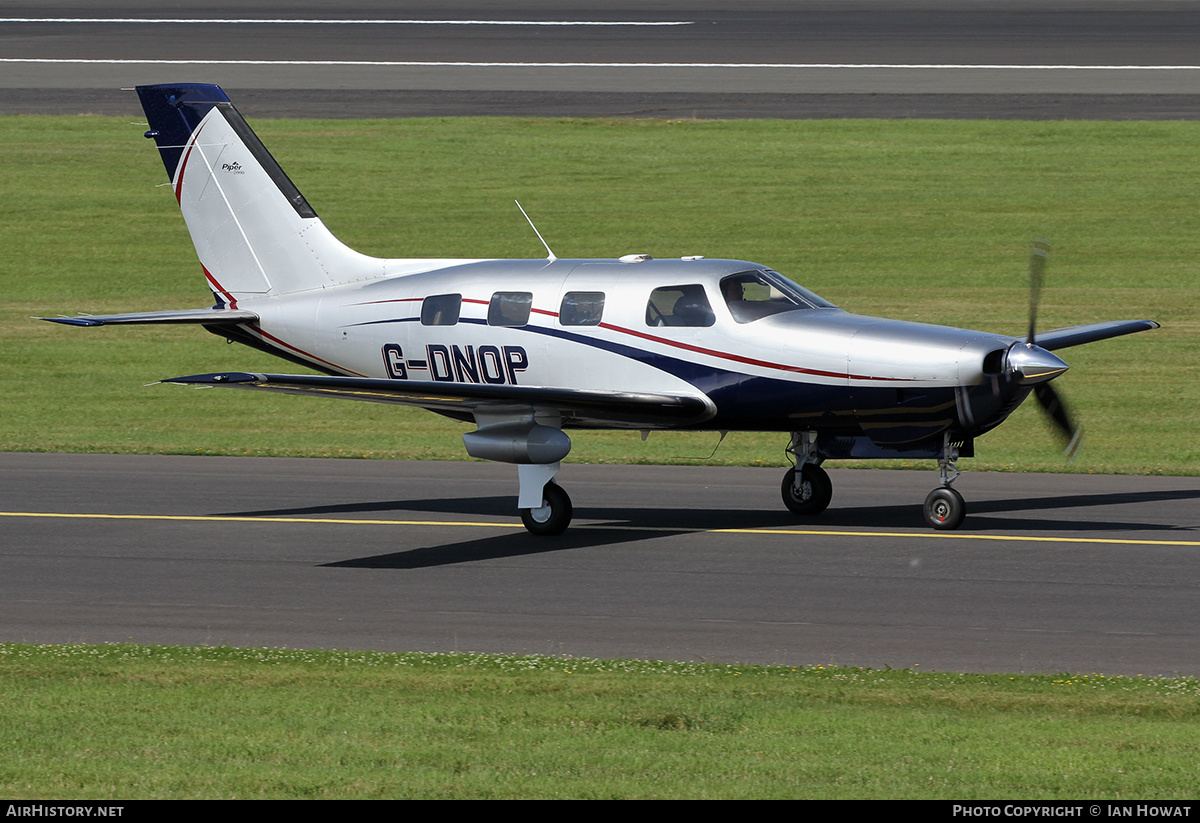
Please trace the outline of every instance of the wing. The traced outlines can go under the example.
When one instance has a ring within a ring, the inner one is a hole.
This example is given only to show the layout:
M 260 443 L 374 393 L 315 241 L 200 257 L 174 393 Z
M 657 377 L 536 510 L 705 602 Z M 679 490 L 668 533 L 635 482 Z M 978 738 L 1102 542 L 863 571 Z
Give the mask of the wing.
M 195 375 L 168 379 L 160 382 L 200 386 L 221 386 L 293 394 L 325 396 L 365 401 L 415 406 L 463 418 L 482 412 L 490 414 L 520 413 L 532 410 L 552 410 L 558 412 L 566 426 L 619 428 L 676 427 L 700 423 L 715 416 L 716 407 L 706 395 L 606 391 L 523 386 L 459 383 L 331 376 L 235 373 Z
M 1161 327 L 1158 322 L 1147 320 L 1124 320 L 1069 327 L 1037 333 L 1036 344 L 1045 350 L 1055 350 Z
M 255 312 L 237 309 L 206 309 L 173 310 L 102 315 L 86 315 L 40 318 L 47 321 L 78 326 L 124 325 L 147 324 L 192 324 L 209 326 L 229 325 L 257 321 L 260 316 Z

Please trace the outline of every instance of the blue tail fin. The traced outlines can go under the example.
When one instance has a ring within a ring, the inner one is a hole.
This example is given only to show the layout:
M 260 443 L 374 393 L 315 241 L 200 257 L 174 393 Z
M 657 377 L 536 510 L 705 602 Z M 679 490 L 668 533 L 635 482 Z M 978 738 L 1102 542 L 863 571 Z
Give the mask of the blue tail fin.
M 146 135 L 156 142 L 208 281 L 219 301 L 236 308 L 239 300 L 303 291 L 382 275 L 381 261 L 361 255 L 342 244 L 331 234 L 218 85 L 169 84 L 137 87 L 150 127 Z
M 387 276 L 400 276 L 473 261 L 458 259 L 382 259 L 365 256 L 342 244 L 326 227 L 218 85 L 164 84 L 136 88 L 151 127 L 146 136 L 155 140 L 209 284 L 219 304 L 236 310 L 240 301 L 294 293 Z

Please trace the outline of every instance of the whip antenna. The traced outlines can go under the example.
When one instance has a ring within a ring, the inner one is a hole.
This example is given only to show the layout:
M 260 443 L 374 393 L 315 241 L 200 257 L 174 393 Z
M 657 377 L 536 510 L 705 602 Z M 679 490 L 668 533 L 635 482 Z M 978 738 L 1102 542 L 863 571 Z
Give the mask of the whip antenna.
M 518 208 L 526 219 L 538 238 L 542 243 L 548 253 L 548 258 L 551 262 L 557 259 L 557 258 L 552 251 L 538 230 L 533 222 L 518 201 L 514 200 Z

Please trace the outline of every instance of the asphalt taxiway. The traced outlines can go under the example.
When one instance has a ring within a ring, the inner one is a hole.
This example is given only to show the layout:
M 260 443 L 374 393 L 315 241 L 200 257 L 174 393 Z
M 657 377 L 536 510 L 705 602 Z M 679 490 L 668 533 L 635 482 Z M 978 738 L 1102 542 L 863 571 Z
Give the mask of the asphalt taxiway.
M 19 642 L 120 642 L 556 654 L 578 656 L 905 667 L 935 670 L 1200 675 L 1200 629 L 1193 617 L 1200 592 L 1200 481 L 1194 478 L 965 473 L 956 485 L 969 501 L 968 520 L 958 533 L 936 533 L 923 526 L 919 504 L 936 473 L 836 469 L 834 505 L 820 518 L 799 522 L 780 507 L 778 469 L 567 465 L 559 477 L 575 501 L 576 524 L 561 538 L 534 538 L 518 525 L 512 467 L 485 463 L 0 453 L 0 595 L 0 640 Z
M 716 2 L 607 2 L 594 8 L 555 0 L 441 2 L 366 0 L 337 4 L 297 0 L 285 4 L 250 0 L 233 11 L 192 0 L 165 5 L 144 0 L 76 0 L 68 11 L 16 0 L 0 8 L 0 113 L 96 113 L 141 116 L 132 85 L 186 81 L 222 84 L 249 117 L 401 117 L 443 115 L 594 116 L 686 118 L 912 117 L 1054 119 L 1194 119 L 1200 115 L 1200 9 L 1185 0 L 993 0 L 987 4 L 954 0 L 824 0 Z

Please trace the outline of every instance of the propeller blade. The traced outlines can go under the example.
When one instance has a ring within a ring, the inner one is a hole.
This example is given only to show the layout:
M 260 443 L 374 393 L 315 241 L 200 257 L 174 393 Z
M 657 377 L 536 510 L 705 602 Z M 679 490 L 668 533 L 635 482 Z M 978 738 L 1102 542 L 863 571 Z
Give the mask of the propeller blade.
M 1033 392 L 1038 403 L 1050 418 L 1065 444 L 1064 453 L 1068 460 L 1073 460 L 1077 454 L 1082 444 L 1083 429 L 1073 422 L 1061 398 L 1048 382 L 1036 384 Z
M 1073 460 L 1081 447 L 1083 432 L 1082 428 L 1074 423 L 1060 396 L 1051 386 L 1049 381 L 1066 370 L 1066 364 L 1049 352 L 1036 347 L 1036 321 L 1041 290 L 1050 250 L 1049 241 L 1035 237 L 1030 254 L 1030 312 L 1028 336 L 1023 352 L 1019 346 L 1014 346 L 1009 356 L 1015 371 L 1026 383 L 1041 379 L 1033 386 L 1033 392 L 1038 403 L 1051 420 L 1057 432 L 1065 444 L 1064 454 L 1068 460 Z
M 1035 239 L 1031 250 L 1030 261 L 1030 315 L 1027 342 L 1031 344 L 1035 344 L 1036 319 L 1041 289 L 1046 265 L 1048 261 L 1050 246 L 1047 240 Z

